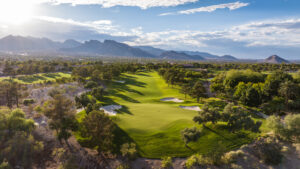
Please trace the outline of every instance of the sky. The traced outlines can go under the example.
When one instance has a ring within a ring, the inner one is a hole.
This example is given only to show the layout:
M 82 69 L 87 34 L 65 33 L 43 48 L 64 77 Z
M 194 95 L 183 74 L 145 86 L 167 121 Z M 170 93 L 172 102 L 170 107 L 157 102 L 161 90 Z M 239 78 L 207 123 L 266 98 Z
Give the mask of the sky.
M 230 54 L 238 58 L 251 59 L 261 59 L 276 54 L 287 59 L 300 59 L 300 0 L 0 0 L 0 38 L 10 35 L 44 37 L 59 41 L 74 39 L 82 42 L 93 39 L 102 41 L 106 39 L 110 39 L 136 46 L 151 46 L 169 50 L 183 50 L 207 52 L 220 55 Z

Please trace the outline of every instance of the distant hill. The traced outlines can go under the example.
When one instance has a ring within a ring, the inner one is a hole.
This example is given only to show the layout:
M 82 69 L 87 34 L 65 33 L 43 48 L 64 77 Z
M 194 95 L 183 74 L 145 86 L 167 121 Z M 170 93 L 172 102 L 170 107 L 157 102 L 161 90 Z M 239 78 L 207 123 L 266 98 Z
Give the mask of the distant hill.
M 51 39 L 44 38 L 40 38 L 17 36 L 10 35 L 0 39 L 0 52 L 4 53 L 21 54 L 19 53 L 36 54 L 43 54 L 51 56 L 60 55 L 75 55 L 73 56 L 82 55 L 102 56 L 107 57 L 136 57 L 147 58 L 170 59 L 175 60 L 216 61 L 235 61 L 239 59 L 229 55 L 219 56 L 204 52 L 194 51 L 168 51 L 163 49 L 157 48 L 150 46 L 132 46 L 112 40 L 105 40 L 103 42 L 96 40 L 90 40 L 83 43 L 77 41 L 72 39 L 69 39 L 63 42 L 52 41 Z
M 264 60 L 265 63 L 270 63 L 277 64 L 284 63 L 288 63 L 290 62 L 276 55 L 273 55 L 269 57 Z
M 204 52 L 192 51 L 182 51 L 182 52 L 187 54 L 190 55 L 198 55 L 204 57 L 206 59 L 218 59 L 219 57 L 219 56 Z
M 165 50 L 159 48 L 155 48 L 150 46 L 135 46 L 135 47 L 147 52 L 151 54 L 156 56 L 160 56 L 164 51 L 165 53 Z
M 74 40 L 68 40 L 62 43 L 60 42 L 56 42 L 46 38 L 38 38 L 30 37 L 16 36 L 10 35 L 0 39 L 0 51 L 19 52 L 41 51 L 45 51 L 54 50 L 61 48 L 67 48 L 74 47 L 80 45 L 80 43 Z
M 205 60 L 202 56 L 194 55 L 189 55 L 185 53 L 181 52 L 171 51 L 165 51 L 167 52 L 163 52 L 160 56 L 160 58 L 166 59 L 177 60 Z
M 60 51 L 65 52 L 76 54 L 91 54 L 107 56 L 116 56 L 121 57 L 119 56 L 128 57 L 139 57 L 156 58 L 156 56 L 149 53 L 138 48 L 135 48 L 123 43 L 121 43 L 111 40 L 105 40 L 103 43 L 99 41 L 95 40 L 89 40 L 91 41 L 87 41 L 79 46 L 72 48 L 66 48 L 60 49 Z
M 238 60 L 238 59 L 230 55 L 225 55 L 218 58 L 225 61 L 234 61 Z

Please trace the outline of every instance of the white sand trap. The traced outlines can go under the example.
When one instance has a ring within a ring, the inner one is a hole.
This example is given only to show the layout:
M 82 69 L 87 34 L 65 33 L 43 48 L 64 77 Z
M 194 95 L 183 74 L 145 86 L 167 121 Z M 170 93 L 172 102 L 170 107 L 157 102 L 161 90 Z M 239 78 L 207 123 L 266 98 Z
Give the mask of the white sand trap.
M 76 109 L 76 113 L 79 113 L 85 109 L 83 108 L 79 108 L 81 109 Z
M 126 82 L 124 81 L 115 81 L 115 82 L 124 84 Z
M 178 106 L 183 109 L 197 111 L 201 111 L 200 107 L 198 106 Z
M 166 101 L 166 102 L 170 101 L 178 103 L 184 102 L 184 101 L 177 98 L 168 97 L 168 98 L 159 99 L 162 101 Z
M 109 106 L 104 106 L 99 109 L 105 111 L 103 112 L 109 115 L 112 115 L 113 116 L 117 114 L 118 113 L 114 110 L 118 110 L 122 108 L 122 106 L 118 105 L 107 105 Z

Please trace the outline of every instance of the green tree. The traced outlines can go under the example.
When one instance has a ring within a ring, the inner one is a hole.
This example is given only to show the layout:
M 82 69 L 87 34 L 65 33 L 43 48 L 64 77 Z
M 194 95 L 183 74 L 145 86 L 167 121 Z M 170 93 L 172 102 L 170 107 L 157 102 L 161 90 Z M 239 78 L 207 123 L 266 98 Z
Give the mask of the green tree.
M 202 108 L 202 110 L 198 115 L 193 118 L 194 122 L 199 123 L 197 124 L 201 124 L 205 127 L 206 127 L 205 124 L 209 122 L 213 123 L 213 124 L 217 123 L 218 119 L 219 121 L 220 115 L 218 109 L 214 108 L 210 108 L 206 103 Z
M 195 83 L 191 90 L 190 94 L 192 97 L 197 99 L 197 102 L 199 102 L 199 99 L 202 97 L 206 97 L 206 90 L 203 84 L 201 84 L 203 83 L 199 81 Z
M 104 152 L 108 152 L 112 150 L 113 146 L 113 141 L 114 135 L 113 133 L 115 126 L 111 119 L 110 120 L 109 116 L 100 111 L 93 110 L 92 112 L 91 112 L 83 119 L 82 124 L 83 128 L 81 132 L 81 134 L 84 138 L 88 138 L 87 140 L 87 144 L 94 148 L 96 148 L 99 154 L 101 154 Z
M 68 139 L 71 135 L 71 131 L 76 131 L 78 126 L 75 117 L 75 110 L 73 109 L 74 105 L 73 101 L 71 100 L 67 97 L 62 94 L 55 94 L 49 101 L 45 103 L 43 110 L 45 115 L 50 119 L 49 124 L 50 128 L 56 131 L 57 137 L 59 141 L 64 140 L 68 145 Z
M 196 141 L 200 138 L 202 131 L 203 130 L 200 130 L 195 127 L 191 128 L 185 128 L 185 129 L 181 131 L 181 135 L 182 139 L 184 142 L 186 146 L 188 146 L 186 145 L 190 142 L 194 142 Z
M 261 126 L 262 122 L 259 121 L 255 122 L 251 117 L 246 111 L 247 110 L 240 108 L 242 107 L 236 107 L 231 103 L 230 103 L 226 105 L 221 116 L 222 121 L 227 122 L 227 126 L 228 126 L 231 132 L 235 132 L 239 130 L 245 129 L 246 130 L 250 130 L 253 132 L 259 132 L 259 127 Z
M 180 92 L 185 95 L 185 100 L 188 93 L 189 94 L 191 90 L 191 85 L 189 84 L 185 84 L 181 86 L 181 88 Z
M 295 100 L 298 96 L 299 98 L 300 92 L 299 86 L 291 81 L 287 81 L 285 82 L 284 82 L 280 84 L 279 93 L 281 96 L 285 98 L 285 104 L 287 105 L 289 104 L 289 100 Z

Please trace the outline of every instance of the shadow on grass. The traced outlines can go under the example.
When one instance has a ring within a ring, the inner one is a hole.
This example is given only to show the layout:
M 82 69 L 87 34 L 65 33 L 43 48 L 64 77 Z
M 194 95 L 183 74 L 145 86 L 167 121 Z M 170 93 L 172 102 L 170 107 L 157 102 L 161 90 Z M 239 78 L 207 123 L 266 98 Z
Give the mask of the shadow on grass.
M 47 73 L 45 74 L 42 75 L 49 78 L 54 78 L 61 77 L 61 75 L 56 73 Z
M 118 105 L 120 104 L 116 102 L 112 99 L 108 97 L 104 97 L 103 99 L 104 105 Z M 118 111 L 120 114 L 126 113 L 127 114 L 133 115 L 132 114 L 129 110 L 127 106 L 123 105 L 122 104 L 122 108 Z
M 17 78 L 18 80 L 28 83 L 32 83 L 36 81 L 42 80 L 46 80 L 46 78 L 42 76 L 36 75 L 32 75 L 28 76 L 22 76 Z
M 122 129 L 117 125 L 115 125 L 114 135 L 115 135 L 113 142 L 114 146 L 114 152 L 116 153 L 120 153 L 121 146 L 126 143 L 135 143 L 136 145 L 136 147 L 137 151 L 143 153 L 143 152 L 133 139 Z

